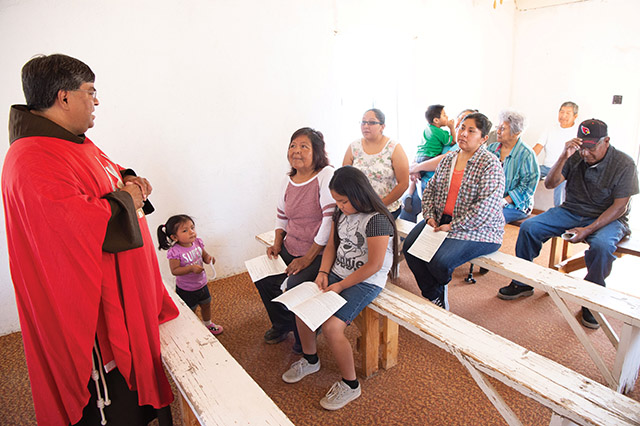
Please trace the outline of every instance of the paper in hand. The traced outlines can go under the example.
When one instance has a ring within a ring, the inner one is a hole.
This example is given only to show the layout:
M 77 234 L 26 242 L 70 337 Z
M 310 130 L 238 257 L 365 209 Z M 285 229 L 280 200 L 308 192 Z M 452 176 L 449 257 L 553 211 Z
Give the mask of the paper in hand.
M 253 282 L 256 282 L 268 276 L 281 274 L 285 273 L 287 267 L 282 258 L 279 256 L 275 259 L 270 259 L 266 254 L 246 261 L 245 264 Z
M 418 237 L 408 251 L 408 253 L 427 262 L 431 261 L 431 260 L 447 236 L 448 232 L 442 231 L 434 232 L 434 228 L 427 224 L 425 226 Z

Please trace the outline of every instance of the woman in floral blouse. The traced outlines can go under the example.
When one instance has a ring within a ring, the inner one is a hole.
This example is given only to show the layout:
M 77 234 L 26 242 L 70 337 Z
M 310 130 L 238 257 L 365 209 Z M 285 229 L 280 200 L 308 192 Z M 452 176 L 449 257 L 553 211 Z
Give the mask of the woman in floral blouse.
M 465 117 L 458 129 L 458 139 L 459 151 L 447 153 L 436 169 L 434 177 L 429 181 L 423 195 L 423 220 L 410 232 L 405 241 L 403 250 L 409 267 L 413 273 L 424 297 L 448 310 L 448 304 L 446 287 L 455 268 L 476 257 L 496 251 L 501 246 L 505 223 L 502 211 L 502 204 L 505 182 L 503 170 L 497 157 L 487 151 L 483 144 L 487 139 L 491 124 L 487 117 L 480 113 L 472 113 Z M 447 237 L 429 262 L 411 255 L 408 251 L 422 231 L 426 224 L 436 231 L 448 231 Z
M 347 150 L 342 165 L 352 165 L 364 172 L 376 192 L 392 214 L 394 218 L 398 217 L 401 211 L 401 203 L 400 198 L 409 186 L 409 166 L 407 157 L 401 145 L 383 134 L 385 126 L 385 116 L 379 109 L 369 109 L 363 116 L 361 124 L 361 130 L 363 137 L 353 142 Z

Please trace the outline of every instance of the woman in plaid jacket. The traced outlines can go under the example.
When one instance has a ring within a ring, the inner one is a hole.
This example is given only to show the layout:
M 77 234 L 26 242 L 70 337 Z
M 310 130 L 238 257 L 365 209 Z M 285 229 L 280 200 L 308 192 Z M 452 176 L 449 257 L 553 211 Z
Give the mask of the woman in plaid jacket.
M 505 184 L 504 174 L 499 160 L 485 149 L 483 145 L 491 128 L 491 123 L 486 116 L 480 113 L 472 113 L 465 117 L 458 130 L 458 139 L 459 151 L 449 153 L 443 158 L 424 191 L 422 203 L 424 220 L 414 227 L 405 240 L 403 250 L 409 267 L 413 273 L 424 297 L 445 309 L 449 309 L 446 288 L 454 269 L 472 259 L 498 250 L 502 243 L 505 222 L 502 212 L 502 203 Z M 446 231 L 448 235 L 433 257 L 428 261 L 412 255 L 409 250 L 427 224 L 433 231 Z

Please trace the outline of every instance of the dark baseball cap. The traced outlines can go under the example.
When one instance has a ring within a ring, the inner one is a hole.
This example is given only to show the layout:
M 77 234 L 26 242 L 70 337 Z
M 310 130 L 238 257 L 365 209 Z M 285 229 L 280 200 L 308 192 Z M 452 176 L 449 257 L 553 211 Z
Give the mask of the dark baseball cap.
M 607 129 L 607 125 L 603 121 L 595 119 L 590 119 L 582 122 L 578 127 L 577 137 L 583 140 L 583 145 L 594 145 L 602 138 L 608 136 Z

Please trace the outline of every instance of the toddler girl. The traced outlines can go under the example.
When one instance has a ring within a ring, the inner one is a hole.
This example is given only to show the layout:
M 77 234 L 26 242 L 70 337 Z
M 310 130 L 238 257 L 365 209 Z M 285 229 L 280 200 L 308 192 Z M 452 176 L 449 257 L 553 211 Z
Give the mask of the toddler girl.
M 197 237 L 193 220 L 188 215 L 177 215 L 169 218 L 166 224 L 158 227 L 157 233 L 160 250 L 168 250 L 167 256 L 172 274 L 176 277 L 176 292 L 185 303 L 195 312 L 196 307 L 200 305 L 203 322 L 213 335 L 217 335 L 223 333 L 223 327 L 211 322 L 211 297 L 208 289 L 206 272 L 204 270 L 203 263 L 215 263 L 215 259 L 207 253 L 202 240 Z

